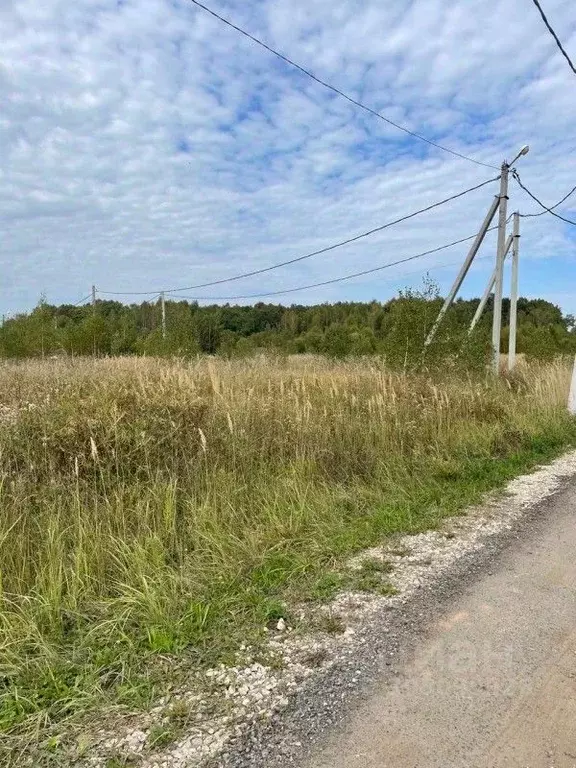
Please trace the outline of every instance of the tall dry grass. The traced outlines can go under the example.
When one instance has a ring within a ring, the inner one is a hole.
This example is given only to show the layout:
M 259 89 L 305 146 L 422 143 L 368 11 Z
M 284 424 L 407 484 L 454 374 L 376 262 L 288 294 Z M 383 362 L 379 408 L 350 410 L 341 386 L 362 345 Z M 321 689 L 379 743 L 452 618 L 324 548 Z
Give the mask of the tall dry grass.
M 184 657 L 187 664 L 210 663 L 232 653 L 240 641 L 256 640 L 267 622 L 285 610 L 282 600 L 291 591 L 302 597 L 322 594 L 325 574 L 345 554 L 396 531 L 415 531 L 431 525 L 534 461 L 553 454 L 574 438 L 574 425 L 565 410 L 570 371 L 561 361 L 540 369 L 526 366 L 513 378 L 408 376 L 388 372 L 376 361 L 333 363 L 318 358 L 261 359 L 241 361 L 201 360 L 191 363 L 134 359 L 28 362 L 0 367 L 0 725 L 9 729 L 37 728 L 102 704 L 137 707 L 152 699 L 167 674 L 166 658 Z

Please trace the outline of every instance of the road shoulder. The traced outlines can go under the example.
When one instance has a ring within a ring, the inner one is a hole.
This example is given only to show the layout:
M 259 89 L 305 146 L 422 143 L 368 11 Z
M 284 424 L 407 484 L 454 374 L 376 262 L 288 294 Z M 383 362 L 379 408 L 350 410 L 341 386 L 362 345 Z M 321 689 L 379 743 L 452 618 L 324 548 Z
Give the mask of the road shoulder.
M 350 642 L 344 644 L 327 667 L 308 679 L 291 697 L 288 707 L 269 721 L 254 726 L 236 740 L 214 764 L 238 768 L 281 767 L 290 765 L 335 766 L 353 763 L 335 763 L 336 756 L 344 753 L 345 744 L 333 735 L 354 731 L 354 713 L 362 712 L 383 688 L 394 688 L 416 658 L 442 616 L 446 616 L 469 590 L 503 566 L 506 558 L 527 542 L 538 542 L 566 512 L 562 494 L 569 494 L 576 467 L 576 454 L 571 453 L 531 474 L 516 479 L 508 487 L 508 496 L 470 511 L 467 515 L 449 522 L 445 530 L 410 538 L 412 551 L 418 550 L 418 544 L 430 545 L 430 537 L 443 536 L 444 545 L 436 558 L 424 557 L 421 563 L 406 564 L 404 571 L 410 574 L 405 591 L 395 598 L 376 600 L 365 612 Z M 322 763 L 322 748 L 334 738 L 331 762 Z M 366 758 L 361 758 L 362 767 L 367 766 Z M 396 577 L 402 579 L 402 567 Z

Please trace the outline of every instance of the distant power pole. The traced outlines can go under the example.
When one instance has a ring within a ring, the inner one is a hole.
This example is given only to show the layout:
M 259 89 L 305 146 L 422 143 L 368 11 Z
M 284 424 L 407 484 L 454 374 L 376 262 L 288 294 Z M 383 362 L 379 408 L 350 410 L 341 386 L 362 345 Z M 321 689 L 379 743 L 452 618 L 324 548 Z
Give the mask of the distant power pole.
M 96 313 L 96 286 L 92 284 L 91 295 L 91 304 L 94 317 Z M 94 328 L 93 341 L 93 357 L 96 358 L 97 354 L 96 330 Z
M 503 288 L 503 272 L 506 242 L 506 229 L 509 173 L 510 166 L 506 161 L 502 164 L 500 181 L 498 233 L 495 275 L 494 307 L 493 312 L 492 340 L 494 373 L 499 374 L 501 334 Z
M 512 263 L 511 278 L 510 310 L 509 333 L 508 369 L 513 371 L 516 361 L 517 316 L 518 282 L 519 258 L 520 222 L 520 213 L 515 211 L 513 219 Z
M 162 338 L 165 339 L 166 337 L 166 315 L 165 300 L 165 296 L 164 292 L 160 292 L 161 310 L 161 318 Z

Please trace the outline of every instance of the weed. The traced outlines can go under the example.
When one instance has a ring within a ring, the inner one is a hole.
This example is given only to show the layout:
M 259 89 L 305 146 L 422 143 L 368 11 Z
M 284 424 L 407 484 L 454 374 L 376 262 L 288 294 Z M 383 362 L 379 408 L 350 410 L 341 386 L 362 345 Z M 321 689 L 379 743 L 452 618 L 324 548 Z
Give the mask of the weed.
M 321 613 L 314 621 L 313 624 L 314 628 L 321 632 L 332 634 L 340 634 L 344 632 L 346 628 L 345 623 L 341 616 L 330 611 Z
M 349 587 L 351 590 L 377 594 L 383 596 L 390 596 L 397 594 L 397 590 L 390 583 L 383 581 L 378 571 L 371 571 L 365 572 L 359 571 L 350 576 Z
M 177 738 L 178 732 L 176 728 L 161 724 L 156 724 L 150 728 L 147 739 L 147 745 L 150 750 L 156 750 L 173 742 Z
M 172 702 L 170 706 L 167 709 L 165 713 L 166 718 L 173 724 L 180 725 L 185 722 L 186 722 L 190 715 L 191 710 L 190 705 L 185 699 L 179 699 Z
M 359 570 L 362 574 L 383 573 L 390 573 L 393 569 L 392 564 L 384 560 L 376 558 L 366 558 L 362 560 Z
M 309 590 L 309 596 L 311 600 L 328 601 L 334 597 L 345 585 L 345 578 L 343 574 L 332 571 L 329 571 L 320 575 L 312 584 Z
M 131 768 L 137 764 L 137 762 L 135 758 L 124 756 L 117 755 L 109 757 L 106 761 L 106 768 Z

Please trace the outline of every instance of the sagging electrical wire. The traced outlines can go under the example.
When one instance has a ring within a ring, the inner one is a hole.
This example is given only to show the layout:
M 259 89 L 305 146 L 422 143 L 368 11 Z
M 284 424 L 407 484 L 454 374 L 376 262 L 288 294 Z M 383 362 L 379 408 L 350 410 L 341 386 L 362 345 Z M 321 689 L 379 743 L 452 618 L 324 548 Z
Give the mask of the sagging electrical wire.
M 448 203 L 466 195 L 498 180 L 501 176 L 497 176 L 411 213 L 362 233 L 309 253 L 278 263 L 260 269 L 242 273 L 231 277 L 189 286 L 162 289 L 162 293 L 166 294 L 194 290 L 235 281 L 265 273 L 279 268 L 297 263 L 315 256 L 320 255 L 360 240 Z M 158 293 L 157 289 L 153 291 L 98 291 L 105 295 L 149 295 Z

